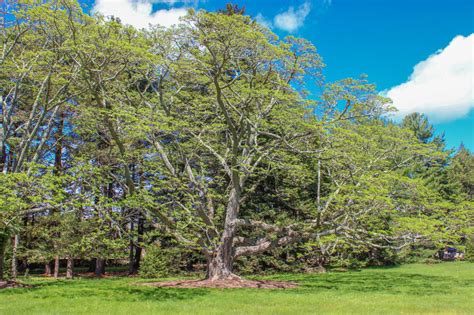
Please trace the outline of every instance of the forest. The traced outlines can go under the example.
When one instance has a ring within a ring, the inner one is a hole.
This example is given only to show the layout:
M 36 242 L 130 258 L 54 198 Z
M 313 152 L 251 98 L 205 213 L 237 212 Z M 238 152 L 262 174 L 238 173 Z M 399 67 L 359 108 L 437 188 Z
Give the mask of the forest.
M 399 121 L 392 118 L 393 104 L 364 76 L 331 82 L 325 78 L 325 63 L 313 43 L 293 36 L 280 38 L 236 6 L 229 5 L 218 11 L 191 10 L 177 27 L 152 26 L 140 30 L 121 22 L 119 18 L 85 14 L 76 0 L 7 1 L 0 3 L 0 262 L 0 280 L 13 280 L 36 270 L 47 276 L 73 278 L 80 272 L 89 272 L 98 277 L 118 268 L 126 274 L 155 278 L 197 273 L 209 281 L 230 281 L 254 274 L 285 272 L 322 272 L 329 268 L 354 268 L 436 261 L 435 254 L 447 246 L 458 248 L 466 260 L 474 259 L 474 156 L 464 145 L 452 150 L 424 114 L 411 113 Z

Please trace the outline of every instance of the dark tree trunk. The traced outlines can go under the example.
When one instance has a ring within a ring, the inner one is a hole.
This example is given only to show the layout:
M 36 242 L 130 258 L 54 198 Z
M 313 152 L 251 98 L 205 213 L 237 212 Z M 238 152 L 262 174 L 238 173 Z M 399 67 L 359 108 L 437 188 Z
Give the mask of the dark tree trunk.
M 95 273 L 96 277 L 101 277 L 105 272 L 105 260 L 100 258 L 97 258 L 96 261 Z
M 135 252 L 133 268 L 134 273 L 135 273 L 139 270 L 142 254 L 142 248 L 144 229 L 144 219 L 140 216 L 138 220 L 138 225 L 137 229 L 138 235 L 137 241 L 138 245 L 136 246 L 135 247 Z
M 130 235 L 132 235 L 130 240 L 129 247 L 129 264 L 128 269 L 129 274 L 133 274 L 135 272 L 134 267 L 134 244 L 133 237 L 134 223 L 133 218 L 130 224 Z
M 71 256 L 68 256 L 67 259 L 66 277 L 66 279 L 72 279 L 73 277 L 74 260 L 73 259 Z
M 60 174 L 61 173 L 63 168 L 62 161 L 63 136 L 64 122 L 64 112 L 61 112 L 60 117 L 60 119 L 58 123 L 57 131 L 55 134 L 56 145 L 55 158 L 55 168 L 54 170 L 56 175 Z
M 0 139 L 0 172 L 4 172 L 3 171 L 5 167 L 6 157 L 6 147 L 4 143 L 3 139 L 4 138 Z
M 0 232 L 0 280 L 4 280 L 4 265 L 5 251 L 8 239 L 8 237 L 6 234 L 2 234 L 0 230 Z
M 88 272 L 95 272 L 96 264 L 96 258 L 92 258 L 94 259 L 91 259 L 89 263 Z
M 54 261 L 54 278 L 58 278 L 59 276 L 60 261 L 59 256 L 55 256 Z
M 128 272 L 130 275 L 135 273 L 134 262 L 134 245 L 133 240 L 130 240 L 129 249 L 129 257 Z
M 50 277 L 52 276 L 52 272 L 51 263 L 50 261 L 46 263 L 45 262 L 44 268 L 45 266 L 44 271 L 44 275 Z

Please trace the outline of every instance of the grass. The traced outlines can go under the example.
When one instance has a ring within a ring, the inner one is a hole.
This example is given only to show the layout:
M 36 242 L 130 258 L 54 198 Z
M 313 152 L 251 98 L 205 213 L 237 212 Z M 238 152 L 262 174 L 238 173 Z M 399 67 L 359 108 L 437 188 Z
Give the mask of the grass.
M 23 281 L 33 284 L 33 289 L 8 289 L 0 291 L 0 314 L 190 314 L 386 314 L 474 314 L 474 263 L 443 263 L 432 265 L 415 264 L 389 268 L 375 268 L 339 273 L 315 274 L 288 274 L 265 277 L 265 279 L 297 281 L 301 288 L 286 290 L 251 289 L 190 289 L 158 288 L 136 285 L 137 282 L 146 282 L 151 280 L 134 278 L 82 279 L 69 281 L 32 277 Z

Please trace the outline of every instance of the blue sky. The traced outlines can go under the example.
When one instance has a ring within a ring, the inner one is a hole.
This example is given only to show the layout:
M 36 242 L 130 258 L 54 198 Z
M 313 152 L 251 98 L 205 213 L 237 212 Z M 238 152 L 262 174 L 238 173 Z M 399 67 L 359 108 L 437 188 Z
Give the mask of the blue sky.
M 470 0 L 282 0 L 240 0 L 233 3 L 246 6 L 247 12 L 272 28 L 274 32 L 283 37 L 288 34 L 306 38 L 315 44 L 327 65 L 325 75 L 330 81 L 348 77 L 357 77 L 361 74 L 367 74 L 371 82 L 393 99 L 401 115 L 416 110 L 427 114 L 439 132 L 444 132 L 449 147 L 458 147 L 461 142 L 474 152 L 474 98 L 473 93 L 474 3 Z M 123 21 L 139 27 L 146 26 L 148 22 L 171 25 L 190 7 L 214 10 L 224 7 L 227 1 L 206 0 L 94 0 L 83 0 L 84 4 L 96 11 L 121 17 Z

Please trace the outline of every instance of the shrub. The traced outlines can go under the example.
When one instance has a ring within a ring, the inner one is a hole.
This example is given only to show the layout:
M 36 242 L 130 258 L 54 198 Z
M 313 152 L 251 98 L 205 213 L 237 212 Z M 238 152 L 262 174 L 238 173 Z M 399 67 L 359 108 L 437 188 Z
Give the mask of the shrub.
M 472 235 L 467 238 L 465 248 L 465 254 L 464 259 L 467 261 L 474 262 L 474 235 Z
M 181 251 L 178 247 L 172 248 L 162 248 L 158 245 L 154 244 L 146 248 L 146 254 L 141 264 L 139 272 L 140 276 L 147 278 L 154 278 L 165 277 L 171 275 L 176 274 L 180 271 L 181 255 Z

